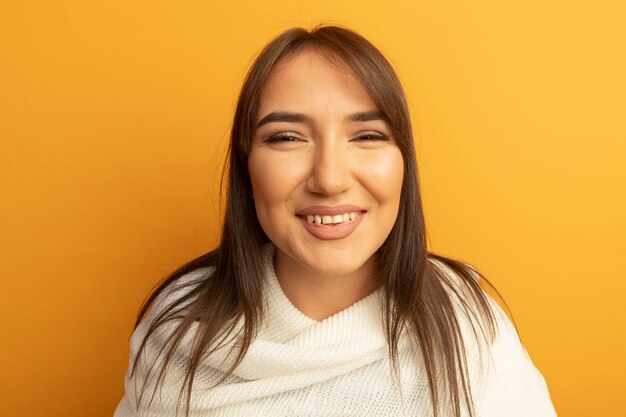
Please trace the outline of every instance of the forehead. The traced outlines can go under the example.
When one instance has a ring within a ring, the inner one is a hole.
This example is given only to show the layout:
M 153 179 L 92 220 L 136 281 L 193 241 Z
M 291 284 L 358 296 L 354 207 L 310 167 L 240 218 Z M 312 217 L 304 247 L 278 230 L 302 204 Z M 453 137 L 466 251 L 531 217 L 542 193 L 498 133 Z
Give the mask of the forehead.
M 270 76 L 284 71 L 288 69 L 297 70 L 302 70 L 311 65 L 316 66 L 322 65 L 334 67 L 334 69 L 348 75 L 354 75 L 352 70 L 347 63 L 340 58 L 336 53 L 325 49 L 309 46 L 300 50 L 282 57 L 275 65 L 271 72 Z
M 311 112 L 322 110 L 347 111 L 374 111 L 376 107 L 364 85 L 356 78 L 353 72 L 343 61 L 329 53 L 324 53 L 312 48 L 308 48 L 296 54 L 283 59 L 273 68 L 262 88 L 259 103 L 259 117 L 264 113 L 280 110 Z

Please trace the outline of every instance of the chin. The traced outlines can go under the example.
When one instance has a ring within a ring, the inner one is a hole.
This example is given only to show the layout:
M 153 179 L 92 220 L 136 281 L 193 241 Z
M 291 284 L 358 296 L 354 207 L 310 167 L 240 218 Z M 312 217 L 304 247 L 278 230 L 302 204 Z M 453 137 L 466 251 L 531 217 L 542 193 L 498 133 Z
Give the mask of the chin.
M 349 259 L 338 259 L 336 257 L 333 259 L 329 259 L 321 261 L 311 262 L 307 262 L 307 267 L 317 274 L 328 276 L 345 276 L 356 272 L 363 267 L 367 263 L 368 259 L 359 260 L 354 257 L 350 257 Z

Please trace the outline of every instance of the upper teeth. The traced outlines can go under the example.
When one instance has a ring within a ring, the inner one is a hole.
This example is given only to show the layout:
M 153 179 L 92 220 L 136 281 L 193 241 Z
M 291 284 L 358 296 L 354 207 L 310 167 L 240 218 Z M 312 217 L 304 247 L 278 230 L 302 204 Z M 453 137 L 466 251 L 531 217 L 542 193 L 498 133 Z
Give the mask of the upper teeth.
M 353 221 L 358 217 L 359 212 L 349 212 L 341 214 L 333 215 L 307 215 L 306 219 L 308 223 L 325 224 L 333 224 L 342 223 L 346 222 Z

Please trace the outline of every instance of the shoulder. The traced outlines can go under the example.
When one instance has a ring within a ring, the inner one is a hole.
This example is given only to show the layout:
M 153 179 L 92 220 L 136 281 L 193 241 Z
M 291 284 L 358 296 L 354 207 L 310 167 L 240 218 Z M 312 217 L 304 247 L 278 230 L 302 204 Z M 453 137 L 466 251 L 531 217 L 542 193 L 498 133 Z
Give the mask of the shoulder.
M 214 267 L 199 267 L 187 272 L 176 274 L 164 281 L 156 288 L 148 299 L 148 310 L 136 327 L 131 338 L 131 356 L 135 355 L 150 338 L 154 343 L 165 344 L 169 337 L 176 329 L 178 324 L 186 315 L 187 308 L 195 299 L 200 288 L 212 275 Z
M 136 357 L 144 355 L 154 359 L 160 356 L 163 349 L 168 345 L 172 335 L 177 331 L 179 323 L 187 316 L 187 306 L 191 304 L 196 297 L 198 288 L 211 276 L 214 268 L 210 267 L 200 267 L 184 273 L 180 273 L 179 276 L 174 275 L 160 284 L 151 296 L 152 300 L 147 312 L 135 328 L 130 340 L 130 362 L 129 371 L 137 365 L 141 368 L 146 366 L 145 360 L 140 363 L 135 362 Z
M 455 312 L 461 324 L 471 325 L 494 330 L 487 333 L 495 333 L 500 322 L 510 322 L 507 315 L 490 294 L 491 292 L 499 295 L 495 289 L 473 265 L 439 256 L 432 256 L 427 259 L 436 271 L 437 276 L 455 308 Z
M 481 306 L 472 289 L 472 284 L 447 263 L 437 259 L 429 259 L 443 275 L 449 289 L 449 294 L 455 305 L 458 322 L 463 340 L 471 385 L 476 405 L 477 415 L 486 416 L 556 416 L 549 394 L 545 380 L 532 361 L 520 339 L 516 327 L 503 309 L 489 293 L 482 288 L 485 284 L 484 279 L 474 266 L 463 264 L 481 290 L 483 298 L 487 304 L 494 327 L 493 337 L 484 337 L 488 327 L 485 322 L 485 316 L 480 314 Z M 487 289 L 492 286 L 487 282 Z
M 150 313 L 154 314 L 169 306 L 183 301 L 188 298 L 202 285 L 210 278 L 214 271 L 214 267 L 200 267 L 181 274 L 165 281 L 156 289 L 156 296 L 151 307 Z
M 513 367 L 517 364 L 529 362 L 529 358 L 519 337 L 516 327 L 503 308 L 490 293 L 493 288 L 474 266 L 456 261 L 448 262 L 431 258 L 430 260 L 440 273 L 445 287 L 454 306 L 456 316 L 464 342 L 470 355 L 474 353 L 481 358 L 480 362 L 496 361 L 501 362 L 500 369 L 504 370 L 503 366 L 509 366 Z M 485 348 L 490 358 L 482 357 Z M 459 272 L 459 268 L 463 268 L 464 273 Z M 514 358 L 518 360 L 508 360 Z
M 169 344 L 172 336 L 176 331 L 181 319 L 185 317 L 185 305 L 192 301 L 197 290 L 212 274 L 214 267 L 199 267 L 188 271 L 175 273 L 169 278 L 161 283 L 153 292 L 149 310 L 134 330 L 130 342 L 130 354 L 129 363 L 125 379 L 125 395 L 116 412 L 116 416 L 131 416 L 138 415 L 135 411 L 144 390 L 148 392 L 154 388 L 154 375 L 158 375 L 163 358 L 164 352 Z M 169 366 L 167 378 L 171 377 L 173 381 L 184 376 L 179 366 Z M 191 342 L 188 336 L 181 342 L 182 350 Z M 175 382 L 170 386 L 177 386 Z

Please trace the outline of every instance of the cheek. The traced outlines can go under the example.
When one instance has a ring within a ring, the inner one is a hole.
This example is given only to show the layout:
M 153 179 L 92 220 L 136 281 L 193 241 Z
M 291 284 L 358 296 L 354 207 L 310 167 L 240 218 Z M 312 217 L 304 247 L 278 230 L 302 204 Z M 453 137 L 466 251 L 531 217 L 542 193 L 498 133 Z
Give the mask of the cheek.
M 251 152 L 248 162 L 248 167 L 252 188 L 252 194 L 257 215 L 262 226 L 268 225 L 273 217 L 283 218 L 285 214 L 285 209 L 288 205 L 292 195 L 295 186 L 294 182 L 295 174 L 288 169 L 294 164 L 287 164 L 275 155 L 261 150 Z
M 266 216 L 267 206 L 272 204 L 280 192 L 280 184 L 272 170 L 272 165 L 267 163 L 267 159 L 256 156 L 254 153 L 250 155 L 248 166 L 252 189 L 252 195 L 257 213 L 257 216 L 261 219 Z
M 364 182 L 367 184 L 370 191 L 379 203 L 385 205 L 380 209 L 393 209 L 396 213 L 399 202 L 403 179 L 404 164 L 401 152 L 398 148 L 392 148 L 375 156 L 375 159 L 363 164 L 364 168 Z

